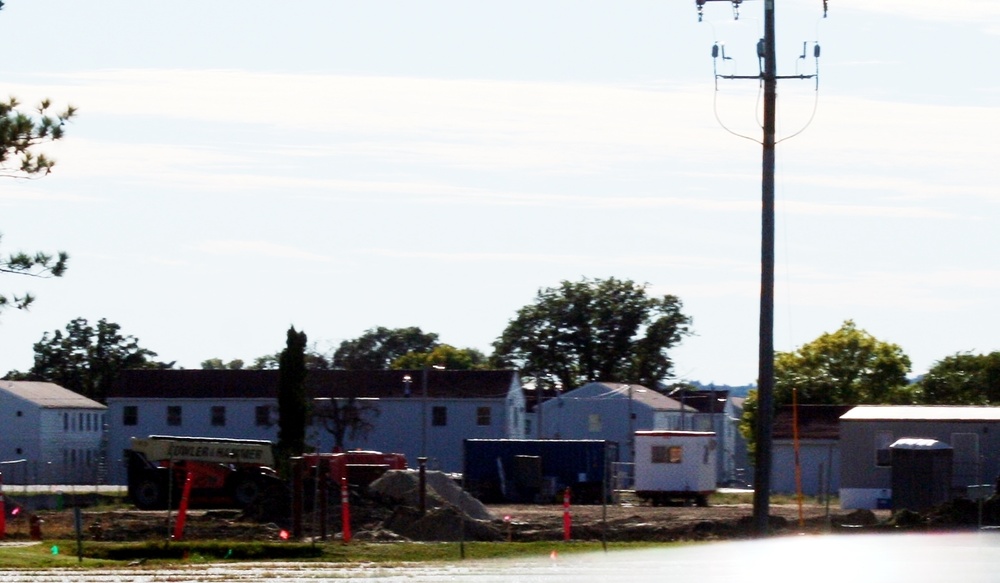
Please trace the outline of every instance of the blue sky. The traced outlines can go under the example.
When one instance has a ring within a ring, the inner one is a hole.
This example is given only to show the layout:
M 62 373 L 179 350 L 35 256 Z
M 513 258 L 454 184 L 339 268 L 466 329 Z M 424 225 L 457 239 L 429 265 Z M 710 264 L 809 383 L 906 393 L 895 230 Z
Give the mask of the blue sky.
M 375 326 L 419 326 L 447 343 L 489 351 L 509 319 L 541 289 L 568 279 L 616 277 L 649 283 L 651 293 L 679 295 L 696 333 L 673 351 L 678 378 L 741 385 L 756 379 L 759 276 L 760 147 L 723 129 L 759 139 L 760 94 L 754 81 L 713 81 L 712 43 L 724 43 L 729 60 L 719 63 L 719 73 L 757 74 L 754 44 L 761 35 L 763 3 L 747 1 L 737 22 L 726 2 L 711 2 L 699 24 L 693 1 L 300 1 L 281 3 L 255 1 L 11 0 L 0 14 L 0 34 L 12 50 L 0 65 L 0 90 L 30 104 L 44 97 L 80 108 L 67 139 L 44 149 L 59 161 L 54 174 L 39 181 L 6 180 L 0 189 L 1 250 L 67 250 L 73 258 L 66 278 L 41 281 L 3 277 L 3 292 L 35 291 L 34 309 L 0 316 L 0 372 L 31 367 L 33 342 L 77 317 L 115 321 L 144 346 L 187 368 L 213 357 L 248 360 L 281 349 L 289 324 L 303 329 L 322 351 Z M 813 73 L 813 58 L 799 59 L 804 41 L 821 43 L 820 81 L 782 81 L 779 86 L 779 138 L 804 131 L 778 145 L 776 192 L 778 200 L 775 347 L 789 351 L 848 320 L 905 350 L 917 375 L 948 354 L 1000 350 L 998 187 L 995 159 L 1000 141 L 1000 5 L 985 1 L 832 0 L 825 20 L 820 0 L 777 1 L 779 74 Z

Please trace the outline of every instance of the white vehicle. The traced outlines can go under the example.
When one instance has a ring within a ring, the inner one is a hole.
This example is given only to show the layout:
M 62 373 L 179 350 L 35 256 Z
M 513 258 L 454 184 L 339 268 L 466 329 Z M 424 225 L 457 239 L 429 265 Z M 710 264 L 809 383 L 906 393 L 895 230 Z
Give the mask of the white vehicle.
M 717 441 L 715 432 L 675 431 L 636 431 L 635 436 L 635 466 L 634 485 L 636 496 L 656 506 L 666 504 L 680 502 L 686 503 L 693 502 L 700 506 L 708 506 L 708 497 L 716 488 L 716 459 Z

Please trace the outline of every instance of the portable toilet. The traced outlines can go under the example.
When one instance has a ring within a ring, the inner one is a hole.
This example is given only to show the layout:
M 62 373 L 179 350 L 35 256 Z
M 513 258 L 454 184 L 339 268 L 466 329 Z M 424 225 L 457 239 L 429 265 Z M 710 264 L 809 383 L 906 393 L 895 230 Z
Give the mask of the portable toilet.
M 950 445 L 933 439 L 911 438 L 902 438 L 890 445 L 891 463 L 892 506 L 894 510 L 906 509 L 917 511 L 925 510 L 950 500 L 951 476 L 953 456 L 953 450 Z

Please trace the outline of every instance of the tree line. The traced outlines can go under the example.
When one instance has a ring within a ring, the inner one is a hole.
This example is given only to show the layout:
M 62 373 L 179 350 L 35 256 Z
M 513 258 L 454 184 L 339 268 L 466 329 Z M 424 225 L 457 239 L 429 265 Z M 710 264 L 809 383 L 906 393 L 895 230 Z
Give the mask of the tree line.
M 304 369 L 360 370 L 417 369 L 434 365 L 453 370 L 512 368 L 521 371 L 523 377 L 541 387 L 547 383 L 569 389 L 591 381 L 616 379 L 654 387 L 672 376 L 674 363 L 668 352 L 690 333 L 691 318 L 683 314 L 681 301 L 675 296 L 651 297 L 645 284 L 615 278 L 585 279 L 576 282 L 562 281 L 558 287 L 539 289 L 534 301 L 519 310 L 493 344 L 493 353 L 489 356 L 474 348 L 460 348 L 441 342 L 438 334 L 415 327 L 394 328 L 374 327 L 356 338 L 343 341 L 332 353 L 325 354 L 313 348 L 303 348 Z M 123 334 L 120 325 L 102 319 L 92 326 L 85 318 L 76 318 L 63 329 L 44 333 L 41 340 L 33 345 L 34 363 L 28 371 L 9 371 L 5 379 L 49 381 L 103 403 L 118 372 L 130 368 L 173 368 L 176 363 L 158 360 L 158 353 L 141 346 L 136 337 Z M 282 351 L 255 358 L 249 365 L 243 360 L 206 359 L 200 364 L 202 369 L 280 369 Z

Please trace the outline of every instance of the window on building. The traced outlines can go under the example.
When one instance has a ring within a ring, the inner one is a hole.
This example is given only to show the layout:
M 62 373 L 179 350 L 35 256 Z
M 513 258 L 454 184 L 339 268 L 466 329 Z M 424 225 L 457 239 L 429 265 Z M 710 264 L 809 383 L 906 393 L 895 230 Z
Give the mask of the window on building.
M 64 423 L 63 424 L 63 430 L 65 431 L 69 431 L 69 415 L 68 413 L 64 413 L 63 418 Z
M 651 462 L 655 464 L 670 463 L 681 463 L 683 458 L 682 451 L 682 446 L 669 446 L 661 445 L 659 446 L 652 446 L 651 451 Z
M 211 406 L 211 426 L 226 426 L 226 406 Z
M 601 418 L 599 414 L 589 414 L 588 417 L 588 428 L 589 432 L 596 433 L 602 431 L 602 425 Z
M 169 426 L 182 426 L 182 406 L 167 406 L 167 416 L 166 421 Z
M 528 418 L 526 418 L 524 422 L 525 428 L 525 434 L 526 436 L 530 436 L 532 432 L 532 420 Z
M 123 416 L 122 421 L 123 425 L 128 426 L 136 426 L 138 423 L 138 406 L 123 406 Z
M 476 414 L 476 422 L 478 426 L 491 426 L 491 407 L 484 406 L 482 407 L 477 407 Z
M 443 406 L 434 406 L 432 409 L 432 426 L 447 426 L 447 407 Z
M 893 442 L 892 431 L 878 431 L 875 435 L 875 465 L 881 467 L 887 467 L 891 465 L 891 453 L 890 446 Z
M 269 427 L 272 425 L 270 412 L 272 408 L 268 405 L 259 405 L 255 407 L 255 425 L 259 427 Z

